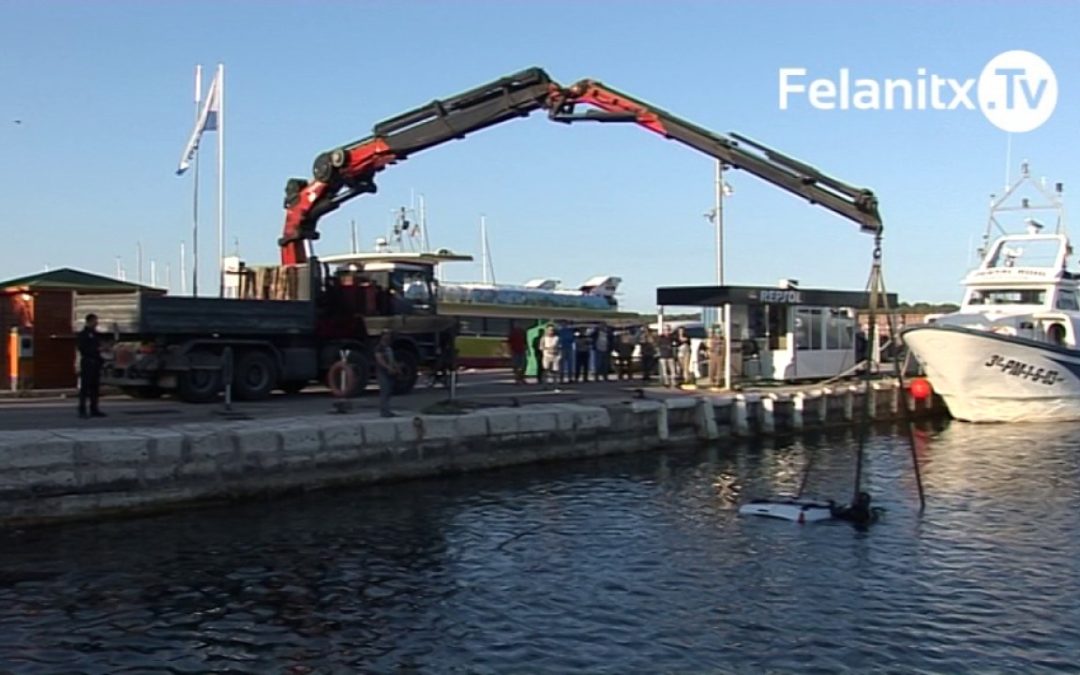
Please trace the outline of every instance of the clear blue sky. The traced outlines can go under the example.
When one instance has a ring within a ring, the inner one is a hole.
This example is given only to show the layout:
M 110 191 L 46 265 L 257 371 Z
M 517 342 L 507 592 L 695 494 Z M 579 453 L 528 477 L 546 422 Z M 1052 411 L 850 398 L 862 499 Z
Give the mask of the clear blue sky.
M 528 66 L 540 65 L 561 82 L 593 77 L 714 130 L 746 134 L 878 194 L 885 218 L 886 282 L 906 300 L 955 301 L 972 242 L 983 232 L 988 195 L 1004 182 L 1006 136 L 976 112 L 824 112 L 801 105 L 778 110 L 778 68 L 797 65 L 830 77 L 842 66 L 868 77 L 913 77 L 918 66 L 952 77 L 976 77 L 989 58 L 1008 49 L 1034 50 L 1055 68 L 1060 88 L 1057 110 L 1044 127 L 1013 137 L 1013 158 L 1029 158 L 1037 172 L 1072 186 L 1079 176 L 1077 139 L 1080 5 L 1063 2 L 563 2 L 14 2 L 0 1 L 0 232 L 0 278 L 66 265 L 111 274 L 120 255 L 133 278 L 136 243 L 176 276 L 179 241 L 190 238 L 191 178 L 173 175 L 192 122 L 192 66 L 227 64 L 227 213 L 230 251 L 237 236 L 242 256 L 251 263 L 277 262 L 283 185 L 290 176 L 307 176 L 318 152 L 364 136 L 380 119 Z M 393 208 L 408 203 L 412 189 L 427 195 L 433 244 L 479 255 L 479 214 L 486 213 L 497 280 L 511 282 L 549 275 L 573 284 L 600 272 L 624 277 L 624 307 L 650 309 L 657 285 L 706 284 L 714 280 L 713 232 L 703 215 L 712 205 L 713 160 L 629 126 L 556 126 L 538 114 L 420 154 L 379 174 L 380 193 L 355 200 L 322 222 L 319 252 L 345 252 L 353 218 L 366 245 L 385 232 Z M 726 202 L 727 283 L 770 284 L 794 276 L 806 286 L 862 288 L 868 275 L 871 241 L 852 224 L 741 172 L 731 173 L 735 195 Z M 202 246 L 203 288 L 214 286 L 216 242 L 212 177 L 205 172 Z M 480 278 L 479 265 L 460 264 L 449 277 Z

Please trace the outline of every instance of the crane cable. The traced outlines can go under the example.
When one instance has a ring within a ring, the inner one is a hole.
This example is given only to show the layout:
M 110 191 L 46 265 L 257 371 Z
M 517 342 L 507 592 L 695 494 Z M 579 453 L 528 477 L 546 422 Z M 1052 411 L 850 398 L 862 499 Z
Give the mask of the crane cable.
M 871 415 L 870 406 L 870 365 L 873 361 L 872 356 L 877 347 L 877 309 L 880 304 L 885 313 L 889 331 L 889 339 L 894 340 L 896 335 L 893 311 L 889 306 L 882 268 L 882 238 L 879 231 L 875 236 L 871 271 L 867 286 L 869 294 L 868 338 L 866 359 L 868 364 L 864 372 L 864 384 L 863 411 L 858 429 L 858 449 L 856 461 L 854 500 L 858 501 L 861 489 L 864 450 Z M 903 420 L 910 447 L 913 468 L 918 491 L 920 514 L 925 510 L 925 498 L 918 456 L 914 422 L 904 380 L 904 365 L 900 360 L 899 350 L 894 348 L 892 358 L 903 408 Z

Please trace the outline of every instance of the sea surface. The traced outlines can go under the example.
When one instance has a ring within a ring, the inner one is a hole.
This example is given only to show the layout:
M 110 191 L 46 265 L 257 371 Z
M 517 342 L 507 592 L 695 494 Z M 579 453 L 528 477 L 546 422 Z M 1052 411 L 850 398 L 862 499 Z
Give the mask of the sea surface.
M 622 456 L 276 499 L 138 519 L 0 533 L 0 673 L 328 673 L 947 672 L 1077 672 L 1080 668 L 1080 425 L 951 426 L 920 430 L 915 437 L 926 490 L 926 509 L 920 516 L 908 437 L 903 429 L 879 430 L 866 443 L 865 484 L 886 514 L 865 532 L 842 522 L 808 525 L 736 515 L 739 503 L 754 497 L 799 490 L 844 501 L 850 498 L 857 438 L 848 433 L 792 441 Z

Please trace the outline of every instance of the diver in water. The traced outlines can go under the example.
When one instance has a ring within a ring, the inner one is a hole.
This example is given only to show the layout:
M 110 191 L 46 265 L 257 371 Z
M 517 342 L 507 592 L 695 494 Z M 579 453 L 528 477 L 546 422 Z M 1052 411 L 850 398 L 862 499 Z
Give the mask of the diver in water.
M 857 525 L 863 526 L 871 524 L 877 520 L 880 509 L 871 507 L 871 496 L 866 492 L 860 491 L 852 503 L 845 506 L 830 505 L 831 514 L 834 519 L 847 520 Z

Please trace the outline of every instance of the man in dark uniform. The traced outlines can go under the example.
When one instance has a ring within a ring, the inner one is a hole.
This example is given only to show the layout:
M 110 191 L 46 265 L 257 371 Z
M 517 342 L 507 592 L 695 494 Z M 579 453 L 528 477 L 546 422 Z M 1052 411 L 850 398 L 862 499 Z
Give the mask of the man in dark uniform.
M 103 361 L 101 350 L 100 336 L 96 329 L 97 325 L 97 315 L 88 313 L 85 320 L 84 327 L 78 334 L 77 345 L 80 358 L 80 379 L 78 413 L 80 418 L 95 417 L 106 417 L 99 409 L 99 396 L 101 372 Z M 86 407 L 89 400 L 89 415 Z

